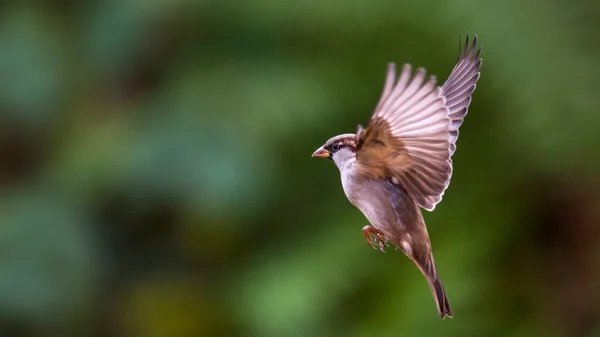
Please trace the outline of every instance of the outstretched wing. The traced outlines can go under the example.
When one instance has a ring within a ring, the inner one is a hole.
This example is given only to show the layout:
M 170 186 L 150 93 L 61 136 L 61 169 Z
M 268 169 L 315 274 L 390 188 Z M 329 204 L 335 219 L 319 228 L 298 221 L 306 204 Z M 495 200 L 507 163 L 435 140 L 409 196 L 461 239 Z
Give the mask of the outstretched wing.
M 357 135 L 357 161 L 363 173 L 373 175 L 379 178 L 389 178 L 403 186 L 419 206 L 431 212 L 441 200 L 444 192 L 448 186 L 452 172 L 452 164 L 451 157 L 454 152 L 459 127 L 466 113 L 479 73 L 481 62 L 477 60 L 479 53 L 473 54 L 475 43 L 469 50 L 466 46 L 444 87 L 436 86 L 436 80 L 434 76 L 427 78 L 425 69 L 419 67 L 413 77 L 411 65 L 405 64 L 397 81 L 394 63 L 389 65 L 384 89 L 379 102 L 366 129 L 359 128 Z
M 436 84 L 436 79 L 432 76 L 426 81 L 426 70 L 420 67 L 412 77 L 411 65 L 405 64 L 397 82 L 395 78 L 395 65 L 390 63 L 383 94 L 367 128 L 358 134 L 357 161 L 369 174 L 374 174 L 380 177 L 389 177 L 402 185 L 416 202 L 425 209 L 432 210 L 441 197 L 451 172 L 449 142 L 449 132 L 450 124 L 449 111 L 445 104 L 445 99 L 440 93 L 440 89 Z
M 455 144 L 459 133 L 458 129 L 462 125 L 464 118 L 467 114 L 472 95 L 476 87 L 476 83 L 480 76 L 480 71 L 482 60 L 480 57 L 481 47 L 476 51 L 478 37 L 475 35 L 471 45 L 469 45 L 469 36 L 467 35 L 466 42 L 464 47 L 460 46 L 462 50 L 459 54 L 459 58 L 457 63 L 449 77 L 443 85 L 441 89 L 441 93 L 446 99 L 446 104 L 449 109 L 449 117 L 451 118 L 450 139 L 451 154 L 454 154 L 456 148 Z

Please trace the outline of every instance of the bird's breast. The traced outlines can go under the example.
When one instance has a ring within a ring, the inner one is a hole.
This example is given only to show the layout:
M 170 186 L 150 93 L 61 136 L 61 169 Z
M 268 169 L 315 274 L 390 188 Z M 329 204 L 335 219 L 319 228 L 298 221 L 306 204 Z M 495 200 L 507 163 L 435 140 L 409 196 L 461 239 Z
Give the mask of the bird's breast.
M 388 199 L 384 186 L 377 181 L 366 179 L 362 179 L 348 171 L 346 174 L 342 173 L 342 185 L 345 193 L 349 201 L 362 212 L 372 225 L 378 229 L 385 225 L 389 220 L 386 216 L 391 208 Z

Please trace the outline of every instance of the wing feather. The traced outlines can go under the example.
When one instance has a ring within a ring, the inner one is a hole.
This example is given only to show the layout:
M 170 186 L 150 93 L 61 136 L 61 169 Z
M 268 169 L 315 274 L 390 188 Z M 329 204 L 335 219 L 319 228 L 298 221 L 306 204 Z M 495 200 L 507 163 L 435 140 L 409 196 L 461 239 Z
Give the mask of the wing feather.
M 449 110 L 445 105 L 445 98 L 440 95 L 440 89 L 436 84 L 436 78 L 432 76 L 427 79 L 426 69 L 418 68 L 413 77 L 411 65 L 405 65 L 396 83 L 392 86 L 395 75 L 391 71 L 395 68 L 392 63 L 389 67 L 384 92 L 368 126 L 359 136 L 357 149 L 357 161 L 364 167 L 369 167 L 380 176 L 393 178 L 405 188 L 418 204 L 427 209 L 433 209 L 438 194 L 443 190 L 450 167 L 448 162 L 449 154 L 449 135 L 448 130 L 450 126 Z
M 389 63 L 383 91 L 367 128 L 360 127 L 357 136 L 357 162 L 365 174 L 370 174 L 382 178 L 391 178 L 393 182 L 402 185 L 420 207 L 432 211 L 440 201 L 449 183 L 452 173 L 452 158 L 459 129 L 467 112 L 479 76 L 481 47 L 476 53 L 477 36 L 471 45 L 468 40 L 459 55 L 459 60 L 444 85 L 439 87 L 434 76 L 427 77 L 426 70 L 420 67 L 413 73 L 411 65 L 405 64 L 396 80 L 396 69 L 393 63 Z
M 441 93 L 446 99 L 446 104 L 449 109 L 449 116 L 452 120 L 450 130 L 451 134 L 450 141 L 451 155 L 455 153 L 456 144 L 459 134 L 458 130 L 462 124 L 464 119 L 467 114 L 472 95 L 475 90 L 477 82 L 480 76 L 480 70 L 482 63 L 480 56 L 482 48 L 476 50 L 477 46 L 478 37 L 474 36 L 472 43 L 469 45 L 469 36 L 467 36 L 465 44 L 460 53 L 458 61 L 448 78 L 441 88 Z

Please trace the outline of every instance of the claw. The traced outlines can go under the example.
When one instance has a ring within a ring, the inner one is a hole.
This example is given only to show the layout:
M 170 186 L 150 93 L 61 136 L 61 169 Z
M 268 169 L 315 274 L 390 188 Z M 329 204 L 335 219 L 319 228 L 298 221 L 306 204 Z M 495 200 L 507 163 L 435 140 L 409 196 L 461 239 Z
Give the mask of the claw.
M 378 249 L 383 252 L 385 252 L 385 247 L 390 245 L 385 235 L 373 227 L 371 226 L 364 226 L 362 231 L 367 243 L 374 249 Z
M 370 233 L 370 229 L 373 228 L 369 226 L 365 226 L 362 230 L 363 236 L 364 236 L 366 241 L 371 248 L 376 249 L 376 248 Z
M 383 240 L 379 240 L 379 247 L 382 253 L 383 252 L 385 253 L 384 247 L 385 249 L 385 244 Z

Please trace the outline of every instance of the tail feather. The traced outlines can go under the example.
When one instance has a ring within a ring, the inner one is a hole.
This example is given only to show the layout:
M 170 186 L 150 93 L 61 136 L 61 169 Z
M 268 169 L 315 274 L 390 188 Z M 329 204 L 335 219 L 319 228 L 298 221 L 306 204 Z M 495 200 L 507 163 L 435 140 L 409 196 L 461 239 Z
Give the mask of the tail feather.
M 432 293 L 437 305 L 438 311 L 439 316 L 443 319 L 446 317 L 450 318 L 454 317 L 442 283 L 437 273 L 433 259 L 433 257 L 430 253 L 427 258 L 422 260 L 427 261 L 421 263 L 416 259 L 413 260 L 419 268 L 427 280 Z
M 443 286 L 441 281 L 439 277 L 434 277 L 436 278 L 429 280 L 430 287 L 437 304 L 439 316 L 443 319 L 446 317 L 451 318 L 453 317 L 452 309 L 451 308 Z

